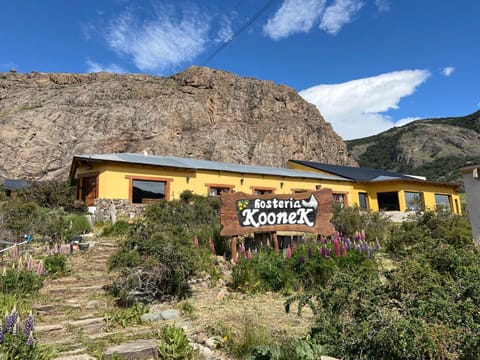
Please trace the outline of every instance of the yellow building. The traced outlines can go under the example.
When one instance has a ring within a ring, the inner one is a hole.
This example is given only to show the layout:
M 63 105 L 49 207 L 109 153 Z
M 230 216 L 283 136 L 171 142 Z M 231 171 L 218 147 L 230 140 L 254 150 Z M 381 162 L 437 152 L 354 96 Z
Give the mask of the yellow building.
M 289 168 L 279 168 L 234 164 L 186 158 L 125 153 L 112 154 L 80 155 L 73 158 L 69 178 L 77 184 L 77 199 L 84 201 L 87 206 L 95 206 L 98 199 L 121 200 L 134 204 L 145 204 L 157 199 L 176 200 L 184 190 L 189 190 L 196 194 L 207 196 L 217 196 L 222 192 L 242 192 L 250 194 L 286 194 L 324 188 L 332 189 L 334 199 L 347 205 L 357 205 L 361 208 L 375 210 L 394 210 L 403 211 L 414 208 L 422 201 L 425 207 L 434 209 L 439 205 L 447 206 L 453 212 L 460 213 L 459 200 L 455 185 L 431 182 L 399 174 L 377 170 L 327 165 L 334 168 L 319 167 L 326 164 L 289 160 Z M 369 178 L 351 175 L 356 171 L 362 173 L 370 171 L 377 175 Z
M 288 160 L 288 167 L 300 171 L 311 171 L 319 174 L 340 176 L 351 181 L 349 191 L 342 193 L 334 193 L 334 198 L 348 206 L 358 206 L 363 209 L 368 209 L 374 211 L 401 211 L 418 210 L 422 208 L 430 210 L 436 210 L 440 207 L 457 214 L 461 214 L 460 200 L 458 193 L 458 186 L 454 184 L 428 181 L 425 178 L 382 170 L 326 164 L 314 162 L 297 160 Z
M 184 190 L 189 190 L 196 194 L 207 196 L 218 196 L 222 192 L 232 191 L 253 194 L 259 194 L 278 193 L 285 194 L 315 189 L 321 187 L 328 187 L 340 192 L 348 191 L 351 187 L 351 181 L 338 176 L 321 174 L 308 171 L 301 171 L 290 169 L 234 164 L 185 158 L 124 153 L 117 154 L 81 155 L 74 157 L 70 171 L 70 179 L 75 181 L 77 185 L 77 199 L 85 202 L 87 206 L 94 206 L 96 199 L 121 199 L 128 200 L 135 204 L 145 204 L 157 199 L 164 199 L 168 200 L 177 199 Z

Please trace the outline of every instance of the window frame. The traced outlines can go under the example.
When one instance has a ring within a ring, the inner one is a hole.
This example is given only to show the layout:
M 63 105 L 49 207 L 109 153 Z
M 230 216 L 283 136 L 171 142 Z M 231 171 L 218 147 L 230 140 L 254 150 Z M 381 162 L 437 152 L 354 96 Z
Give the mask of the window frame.
M 219 197 L 222 192 L 221 190 L 217 195 L 213 195 L 211 194 L 211 190 L 212 188 L 219 189 L 227 189 L 226 193 L 234 191 L 235 185 L 227 184 L 207 183 L 204 185 L 207 186 L 207 196 L 215 197 Z
M 359 192 L 358 194 L 358 198 L 359 202 L 358 202 L 360 210 L 369 210 L 369 204 L 368 193 L 366 192 Z M 364 196 L 365 202 L 365 207 L 362 207 L 361 195 L 362 196 Z
M 272 187 L 253 186 L 250 186 L 251 192 L 252 190 L 252 195 L 260 195 L 275 194 L 276 188 Z M 258 194 L 254 193 L 257 191 L 260 191 L 264 193 Z
M 453 213 L 453 209 L 452 198 L 451 194 L 434 193 L 435 206 L 436 210 L 443 209 L 446 209 L 441 205 L 445 205 L 443 203 L 439 203 L 437 200 L 437 196 L 446 197 L 448 201 L 448 208 L 445 208 L 451 213 Z
M 128 198 L 132 204 L 143 205 L 141 204 L 146 205 L 146 203 L 134 203 L 133 200 L 133 181 L 136 180 L 144 181 L 159 182 L 164 182 L 165 184 L 165 196 L 164 200 L 169 201 L 170 199 L 170 193 L 171 185 L 170 185 L 173 180 L 172 178 L 154 177 L 142 176 L 130 175 L 126 175 L 125 178 L 129 180 L 129 191 Z

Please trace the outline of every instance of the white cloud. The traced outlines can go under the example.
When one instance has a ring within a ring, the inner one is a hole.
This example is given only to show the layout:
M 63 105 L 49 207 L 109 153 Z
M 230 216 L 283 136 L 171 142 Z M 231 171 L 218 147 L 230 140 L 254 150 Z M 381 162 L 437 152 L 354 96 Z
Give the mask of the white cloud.
M 234 32 L 232 28 L 232 24 L 234 19 L 237 18 L 237 13 L 233 12 L 231 16 L 222 16 L 220 20 L 220 26 L 217 32 L 217 37 L 214 42 L 221 43 L 225 42 L 227 41 L 233 36 Z
M 447 77 L 448 77 L 454 72 L 455 68 L 451 66 L 448 66 L 442 69 L 442 74 Z
M 106 38 L 109 46 L 117 53 L 130 57 L 137 68 L 143 71 L 153 70 L 162 72 L 170 70 L 184 63 L 192 60 L 204 51 L 205 45 L 208 39 L 208 33 L 210 19 L 195 8 L 185 9 L 179 15 L 174 7 L 159 7 L 155 8 L 151 18 L 147 20 L 139 20 L 132 11 L 126 11 L 111 23 Z
M 397 109 L 401 99 L 412 94 L 419 85 L 426 81 L 430 74 L 427 70 L 405 70 L 387 73 L 372 77 L 354 80 L 338 84 L 320 85 L 301 91 L 300 95 L 306 100 L 316 105 L 326 120 L 331 123 L 335 131 L 345 139 L 351 139 L 369 136 L 387 130 L 397 124 L 389 115 L 381 114 L 391 109 Z
M 419 117 L 405 117 L 407 118 L 403 118 L 397 121 L 396 121 L 394 125 L 397 127 L 400 127 L 417 120 L 422 119 Z
M 325 8 L 326 0 L 285 0 L 279 9 L 272 18 L 270 18 L 263 28 L 266 35 L 275 40 L 285 38 L 293 34 L 310 31 L 321 16 Z
M 335 0 L 333 4 L 327 7 L 323 16 L 322 20 L 319 28 L 333 35 L 337 34 L 341 29 L 345 25 L 351 22 L 353 18 L 359 10 L 363 7 L 364 3 L 358 0 Z
M 388 0 L 375 0 L 375 4 L 377 8 L 380 12 L 386 12 L 390 10 L 390 4 Z
M 86 62 L 87 68 L 87 72 L 99 72 L 120 73 L 126 73 L 126 71 L 121 67 L 115 64 L 110 64 L 106 66 L 104 66 L 89 59 L 87 59 Z

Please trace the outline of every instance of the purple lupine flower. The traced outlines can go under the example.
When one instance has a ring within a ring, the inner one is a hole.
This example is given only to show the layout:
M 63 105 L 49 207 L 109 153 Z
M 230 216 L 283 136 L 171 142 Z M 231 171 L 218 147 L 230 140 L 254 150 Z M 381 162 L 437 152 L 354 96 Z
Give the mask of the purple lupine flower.
M 287 259 L 291 259 L 292 257 L 292 250 L 290 246 L 291 245 L 288 245 L 287 250 L 287 251 L 286 255 Z
M 374 257 L 374 252 L 372 248 L 371 247 L 368 251 L 368 255 L 370 259 L 373 259 Z
M 24 330 L 24 334 L 26 334 L 26 335 L 34 331 L 35 326 L 34 323 L 34 318 L 32 313 L 30 313 L 26 321 L 25 320 Z
M 347 237 L 346 240 L 346 246 L 348 250 L 351 250 L 352 249 L 352 245 L 351 241 L 349 237 Z
M 361 240 L 361 237 L 359 232 L 357 231 L 355 231 L 355 241 L 357 242 Z
M 29 335 L 26 341 L 26 344 L 29 346 L 33 346 L 34 344 L 34 338 L 33 331 L 30 331 Z
M 345 257 L 347 252 L 347 250 L 345 246 L 345 244 L 342 245 L 341 253 L 342 257 Z
M 209 239 L 209 244 L 211 252 L 214 254 L 216 253 L 214 243 L 211 237 Z
M 312 258 L 313 254 L 312 255 L 312 250 L 309 246 L 308 251 L 308 257 L 311 258 Z
M 299 265 L 303 265 L 305 262 L 305 260 L 303 256 L 302 255 L 299 259 Z
M 337 237 L 336 239 L 335 237 L 334 242 L 334 247 L 335 255 L 338 257 L 340 257 L 340 245 Z
M 361 256 L 362 252 L 362 247 L 359 245 L 357 245 L 357 249 L 356 247 L 358 254 L 360 254 Z
M 15 243 L 11 251 L 11 255 L 13 259 L 16 259 L 18 256 L 18 248 L 16 244 Z
M 3 344 L 4 338 L 4 333 L 3 326 L 0 326 L 0 344 Z
M 27 269 L 28 271 L 32 271 L 32 270 L 34 266 L 34 260 L 32 256 L 31 255 L 28 259 L 27 264 Z
M 36 274 L 37 276 L 41 276 L 42 275 L 44 271 L 43 262 L 41 259 L 38 264 Z
M 20 321 L 20 319 L 21 318 L 17 317 L 17 320 L 14 327 L 13 334 L 16 334 L 21 333 L 22 329 Z

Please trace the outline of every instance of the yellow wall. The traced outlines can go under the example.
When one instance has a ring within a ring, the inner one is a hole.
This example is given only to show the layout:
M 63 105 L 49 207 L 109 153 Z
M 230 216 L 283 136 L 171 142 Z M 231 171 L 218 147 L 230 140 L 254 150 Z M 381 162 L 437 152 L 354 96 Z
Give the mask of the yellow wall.
M 406 211 L 405 192 L 416 192 L 423 193 L 424 204 L 426 209 L 431 210 L 436 210 L 435 194 L 449 195 L 451 202 L 451 208 L 454 213 L 461 214 L 460 200 L 454 185 L 439 183 L 415 181 L 396 180 L 392 181 L 364 182 L 354 182 L 351 187 L 351 191 L 348 197 L 348 205 L 359 205 L 359 192 L 367 193 L 368 205 L 369 209 L 375 211 L 379 211 L 377 193 L 386 192 L 398 192 L 400 211 Z M 306 171 L 328 175 L 333 175 L 327 172 L 318 170 L 304 165 L 292 162 L 288 162 L 289 168 L 297 170 Z
M 280 194 L 291 193 L 295 190 L 315 190 L 317 185 L 330 188 L 335 191 L 342 192 L 349 192 L 351 188 L 350 182 L 340 181 L 325 181 L 320 179 L 302 178 L 294 178 L 270 175 L 261 175 L 205 170 L 194 171 L 139 165 L 112 163 L 94 163 L 78 168 L 74 177 L 78 177 L 86 173 L 98 173 L 98 198 L 121 199 L 129 199 L 129 177 L 136 177 L 157 179 L 159 178 L 171 180 L 168 200 L 177 199 L 184 190 L 190 190 L 196 194 L 208 196 L 208 185 L 211 184 L 231 186 L 234 191 L 251 194 L 255 188 L 271 188 L 274 193 Z
M 436 209 L 434 193 L 451 195 L 451 207 L 454 213 L 460 213 L 460 199 L 453 186 L 428 182 L 398 180 L 377 182 L 358 182 L 342 180 L 337 181 L 305 178 L 293 178 L 270 175 L 261 175 L 205 170 L 198 171 L 111 162 L 92 162 L 87 165 L 79 166 L 76 171 L 75 178 L 82 174 L 98 173 L 98 198 L 117 199 L 129 199 L 130 181 L 128 177 L 159 179 L 166 179 L 171 181 L 167 200 L 178 199 L 180 194 L 185 190 L 190 190 L 196 194 L 208 196 L 208 184 L 227 185 L 232 187 L 235 192 L 253 193 L 252 187 L 272 188 L 275 193 L 291 193 L 298 189 L 315 190 L 319 184 L 323 188 L 330 188 L 335 193 L 345 193 L 348 206 L 359 205 L 359 192 L 367 193 L 369 210 L 378 211 L 377 192 L 398 192 L 400 210 L 405 212 L 406 208 L 404 192 L 407 191 L 423 193 L 426 209 Z M 293 169 L 318 173 L 322 172 L 302 165 L 289 162 L 289 167 Z

